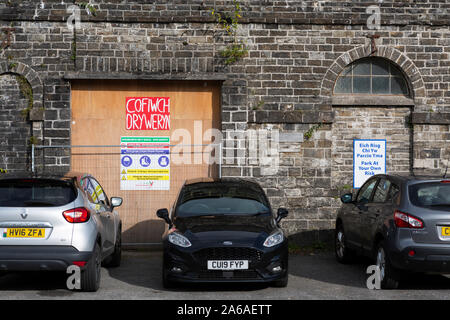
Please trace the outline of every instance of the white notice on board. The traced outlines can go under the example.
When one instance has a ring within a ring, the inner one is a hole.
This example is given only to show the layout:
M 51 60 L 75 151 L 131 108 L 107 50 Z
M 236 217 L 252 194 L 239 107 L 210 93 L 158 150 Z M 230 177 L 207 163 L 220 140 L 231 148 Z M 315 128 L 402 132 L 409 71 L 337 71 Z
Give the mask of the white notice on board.
M 372 176 L 378 174 L 386 174 L 386 140 L 361 140 L 355 139 L 354 143 L 353 162 L 354 168 L 353 188 L 360 188 L 364 183 L 368 179 Z

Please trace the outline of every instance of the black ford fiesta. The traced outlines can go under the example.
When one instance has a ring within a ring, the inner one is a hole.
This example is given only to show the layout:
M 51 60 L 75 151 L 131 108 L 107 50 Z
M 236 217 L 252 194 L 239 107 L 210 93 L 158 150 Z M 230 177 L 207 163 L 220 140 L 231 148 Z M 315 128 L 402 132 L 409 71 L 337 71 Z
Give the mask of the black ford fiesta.
M 170 213 L 167 209 L 159 209 L 156 214 L 168 223 L 169 228 L 163 235 L 164 252 L 163 263 L 163 283 L 165 287 L 171 287 L 177 282 L 267 282 L 280 287 L 285 287 L 288 282 L 288 248 L 287 239 L 279 225 L 280 220 L 288 215 L 287 209 L 279 208 L 276 217 L 272 212 L 270 204 L 262 188 L 256 183 L 241 179 L 209 179 L 186 180 Z

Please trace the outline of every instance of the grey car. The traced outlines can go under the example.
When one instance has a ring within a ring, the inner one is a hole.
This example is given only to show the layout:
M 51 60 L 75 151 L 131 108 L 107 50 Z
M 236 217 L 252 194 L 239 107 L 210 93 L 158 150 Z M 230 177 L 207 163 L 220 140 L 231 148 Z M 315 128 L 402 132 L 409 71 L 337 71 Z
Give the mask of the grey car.
M 34 176 L 28 173 L 0 177 L 0 272 L 19 271 L 66 271 L 69 266 L 76 265 L 80 267 L 80 289 L 84 291 L 97 291 L 100 284 L 100 273 L 102 261 L 106 266 L 118 267 L 121 260 L 121 220 L 119 214 L 114 209 L 122 204 L 122 199 L 117 197 L 108 198 L 100 184 L 93 176 L 86 174 L 70 173 L 63 176 Z
M 355 255 L 363 255 L 373 258 L 380 271 L 381 288 L 389 289 L 397 287 L 401 278 L 407 271 L 422 272 L 450 273 L 450 179 L 435 177 L 425 177 L 386 175 L 376 175 L 367 180 L 355 195 L 349 193 L 340 197 L 343 204 L 337 215 L 335 238 L 335 251 L 337 260 L 342 263 L 349 263 Z

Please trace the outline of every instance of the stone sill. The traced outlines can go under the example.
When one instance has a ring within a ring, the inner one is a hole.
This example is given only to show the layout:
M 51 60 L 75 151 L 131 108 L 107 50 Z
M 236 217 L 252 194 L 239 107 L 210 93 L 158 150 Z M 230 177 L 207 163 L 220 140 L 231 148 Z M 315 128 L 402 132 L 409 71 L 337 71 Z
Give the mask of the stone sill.
M 413 99 L 407 97 L 401 96 L 385 96 L 375 95 L 367 96 L 363 95 L 359 96 L 355 95 L 335 95 L 332 99 L 332 106 L 348 106 L 352 107 L 363 106 L 414 106 L 415 104 Z
M 334 113 L 331 111 L 282 111 L 277 110 L 273 111 L 267 111 L 263 110 L 261 111 L 249 111 L 249 115 L 248 120 L 249 123 L 290 123 L 307 124 L 330 123 L 334 123 Z
M 63 75 L 65 80 L 185 80 L 196 81 L 194 80 L 203 81 L 224 81 L 228 79 L 226 74 L 222 73 L 181 73 L 177 74 L 165 73 L 137 73 L 115 72 L 67 72 Z

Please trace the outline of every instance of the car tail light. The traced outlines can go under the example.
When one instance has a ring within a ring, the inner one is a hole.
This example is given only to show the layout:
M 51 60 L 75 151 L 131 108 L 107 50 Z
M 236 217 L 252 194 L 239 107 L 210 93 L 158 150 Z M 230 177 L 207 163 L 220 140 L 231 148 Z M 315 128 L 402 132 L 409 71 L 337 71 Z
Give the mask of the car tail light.
M 78 208 L 64 211 L 63 214 L 64 218 L 70 223 L 81 223 L 86 222 L 88 221 L 90 217 L 90 213 L 86 208 L 82 207 Z
M 73 265 L 75 265 L 79 267 L 84 267 L 86 265 L 86 261 L 73 261 Z
M 442 180 L 441 183 L 450 183 L 450 180 Z
M 410 228 L 419 229 L 423 228 L 423 223 L 421 220 L 406 213 L 396 210 L 394 213 L 394 217 L 395 225 L 400 228 Z

